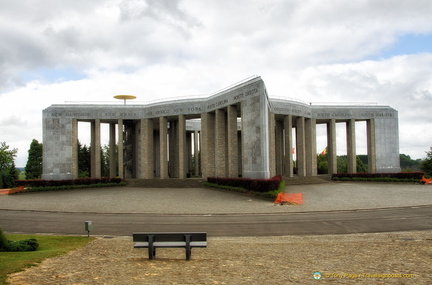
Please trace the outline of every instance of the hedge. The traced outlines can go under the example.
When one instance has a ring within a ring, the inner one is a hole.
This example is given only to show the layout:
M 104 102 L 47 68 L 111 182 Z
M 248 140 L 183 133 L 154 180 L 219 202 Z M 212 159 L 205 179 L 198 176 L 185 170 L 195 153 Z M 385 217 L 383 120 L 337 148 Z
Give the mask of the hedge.
M 67 190 L 76 189 L 97 188 L 116 187 L 121 186 L 125 186 L 128 184 L 124 182 L 120 182 L 122 183 L 101 183 L 97 184 L 81 185 L 66 185 L 56 186 L 36 187 L 30 187 L 25 190 L 25 192 L 35 192 L 50 191 Z
M 16 186 L 33 187 L 55 187 L 59 186 L 80 185 L 105 184 L 118 183 L 122 182 L 122 178 L 78 178 L 80 179 L 58 180 L 45 180 L 41 179 L 27 180 L 15 180 Z
M 239 178 L 232 178 L 212 177 L 208 177 L 207 180 L 210 183 L 221 185 L 225 185 L 234 187 L 238 187 L 246 189 L 250 191 L 257 192 L 267 192 L 272 191 L 278 189 L 279 185 L 282 180 L 282 176 L 276 176 L 269 179 L 261 179 Z
M 361 178 L 362 179 L 389 179 L 412 180 L 421 180 L 424 174 L 423 172 L 400 172 L 398 173 L 341 173 L 333 174 L 332 177 L 333 180 L 340 180 L 353 179 L 353 180 Z

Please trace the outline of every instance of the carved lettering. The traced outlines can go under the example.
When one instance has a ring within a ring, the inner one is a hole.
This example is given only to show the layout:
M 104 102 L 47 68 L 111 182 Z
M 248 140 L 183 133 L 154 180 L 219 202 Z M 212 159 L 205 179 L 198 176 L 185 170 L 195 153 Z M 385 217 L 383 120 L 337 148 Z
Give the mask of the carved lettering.
M 245 93 L 245 96 L 249 96 L 254 94 L 257 93 L 258 93 L 258 89 L 256 88 L 251 90 L 250 90 Z
M 240 94 L 239 94 L 235 96 L 234 95 L 234 100 L 238 100 L 244 97 L 244 94 L 242 93 Z
M 171 111 L 167 109 L 165 110 L 159 110 L 155 112 L 156 115 L 165 114 L 171 113 L 169 112 Z

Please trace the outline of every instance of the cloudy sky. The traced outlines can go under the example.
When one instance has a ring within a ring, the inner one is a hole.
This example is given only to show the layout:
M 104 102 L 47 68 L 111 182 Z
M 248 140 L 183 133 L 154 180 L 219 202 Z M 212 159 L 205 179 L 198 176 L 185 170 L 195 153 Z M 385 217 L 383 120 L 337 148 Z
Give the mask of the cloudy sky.
M 99 0 L 34 0 L 30 2 L 23 0 L 0 0 L 0 142 L 5 141 L 10 147 L 19 149 L 16 166 L 25 166 L 28 150 L 32 139 L 42 140 L 42 110 L 50 105 L 72 101 L 113 101 L 114 94 L 135 94 L 138 101 L 147 102 L 164 98 L 211 94 L 225 87 L 253 75 L 262 76 L 270 96 L 293 98 L 309 102 L 375 102 L 381 105 L 389 105 L 399 111 L 400 152 L 421 159 L 432 145 L 432 0 L 331 0 L 327 1 L 309 0 Z

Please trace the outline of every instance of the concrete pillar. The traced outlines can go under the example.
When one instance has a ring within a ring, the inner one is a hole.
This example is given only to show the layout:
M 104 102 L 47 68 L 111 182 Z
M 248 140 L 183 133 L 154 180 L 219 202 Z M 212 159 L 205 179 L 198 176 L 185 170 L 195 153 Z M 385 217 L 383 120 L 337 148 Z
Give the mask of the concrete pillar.
M 118 135 L 118 176 L 123 179 L 125 177 L 124 174 L 124 140 L 123 123 L 123 119 L 118 119 L 117 129 L 119 130 L 117 131 Z
M 216 145 L 215 146 L 215 163 L 217 167 L 215 167 L 216 177 L 228 177 L 227 170 L 227 125 L 226 114 L 224 109 L 219 109 L 215 111 L 215 135 L 216 133 L 215 141 Z
M 207 179 L 205 178 L 215 176 L 215 131 L 214 127 L 215 123 L 215 117 L 214 113 L 201 113 L 201 131 L 200 135 L 201 143 L 201 158 L 202 178 Z
M 275 175 L 283 175 L 284 173 L 284 149 L 283 151 L 284 146 L 283 142 L 284 138 L 283 133 L 283 121 L 278 120 L 274 122 L 276 123 L 275 127 L 275 153 L 276 171 Z
M 356 150 L 356 145 L 355 124 L 355 119 L 351 119 L 346 122 L 346 128 L 347 150 L 347 169 L 348 173 L 356 173 L 357 171 Z
M 199 170 L 200 159 L 199 158 L 199 133 L 196 129 L 194 132 L 194 174 L 195 176 L 199 176 L 200 171 Z
M 187 168 L 186 146 L 186 123 L 185 116 L 183 115 L 179 115 L 178 117 L 177 132 L 177 140 L 178 166 L 177 177 L 181 179 L 182 179 L 186 178 Z
M 159 151 L 160 157 L 160 178 L 163 179 L 167 179 L 168 177 L 168 149 L 167 151 L 168 143 L 167 138 L 168 132 L 167 128 L 168 126 L 168 122 L 166 117 L 160 117 L 159 120 L 159 137 L 160 153 Z
M 72 143 L 71 141 L 72 149 L 72 178 L 74 179 L 78 178 L 79 174 L 78 159 L 78 120 L 76 119 L 72 119 Z
M 309 118 L 305 120 L 306 130 L 305 138 L 306 138 L 305 142 L 306 148 L 306 176 L 317 176 L 317 158 L 316 135 L 316 119 L 312 118 Z
M 375 173 L 376 171 L 376 148 L 375 127 L 375 121 L 374 119 L 371 119 L 367 120 L 367 144 L 368 164 L 368 172 L 371 173 Z
M 327 124 L 327 144 L 328 166 L 328 172 L 329 174 L 333 174 L 337 173 L 337 162 L 336 141 L 336 123 L 335 119 L 330 119 L 328 123 Z
M 264 88 L 260 88 L 257 95 L 241 102 L 242 142 L 242 151 L 243 177 L 257 179 L 265 179 L 270 178 L 270 165 L 269 142 L 269 108 L 267 97 Z
M 190 132 L 186 132 L 186 158 L 186 162 L 187 166 L 186 170 L 186 174 L 190 174 L 194 173 L 193 158 L 193 146 L 192 142 L 193 140 L 192 135 L 193 133 L 189 131 Z
M 268 123 L 269 131 L 269 163 L 270 177 L 272 177 L 276 175 L 276 146 L 275 148 L 276 140 L 276 125 L 275 114 L 270 112 L 269 113 L 269 125 Z
M 306 175 L 306 148 L 305 146 L 306 144 L 305 139 L 306 141 L 305 132 L 305 118 L 303 117 L 298 117 L 296 120 L 296 139 L 297 161 L 297 173 L 299 177 L 305 177 Z
M 117 176 L 117 166 L 116 161 L 117 163 L 116 154 L 116 124 L 114 123 L 110 123 L 109 128 L 109 160 L 110 166 L 109 164 L 110 173 L 110 177 L 112 177 L 112 178 Z
M 178 122 L 173 120 L 171 120 L 170 122 L 169 120 L 168 137 L 168 176 L 171 178 L 178 178 L 178 156 L 179 158 L 178 149 L 177 133 L 178 129 Z
M 91 122 L 91 177 L 94 178 L 100 178 L 101 176 L 101 148 L 100 135 L 101 137 L 100 130 L 100 119 L 95 119 L 95 120 Z
M 292 150 L 293 146 L 292 139 L 292 115 L 286 115 L 288 116 L 284 116 L 284 120 L 283 125 L 284 123 L 285 137 L 285 146 L 284 171 L 284 176 L 293 177 L 294 175 L 293 171 L 294 167 Z
M 139 177 L 143 179 L 153 179 L 155 175 L 154 171 L 155 167 L 154 156 L 154 139 L 153 130 L 154 128 L 153 123 L 153 119 L 141 119 L 140 122 L 141 127 L 140 138 L 141 142 L 140 149 L 140 157 L 141 163 Z
M 227 144 L 228 166 L 228 177 L 234 177 L 234 178 L 238 177 L 239 172 L 238 171 L 239 167 L 238 165 L 239 161 L 238 160 L 239 155 L 238 148 L 239 150 L 237 123 L 237 108 L 234 104 L 227 107 L 227 140 L 228 146 Z
M 74 139 L 72 133 L 72 118 L 60 118 L 56 116 L 52 116 L 51 112 L 44 110 L 43 113 L 43 172 L 42 179 L 53 180 L 73 179 L 73 148 L 77 148 L 78 146 L 74 147 L 73 144 Z

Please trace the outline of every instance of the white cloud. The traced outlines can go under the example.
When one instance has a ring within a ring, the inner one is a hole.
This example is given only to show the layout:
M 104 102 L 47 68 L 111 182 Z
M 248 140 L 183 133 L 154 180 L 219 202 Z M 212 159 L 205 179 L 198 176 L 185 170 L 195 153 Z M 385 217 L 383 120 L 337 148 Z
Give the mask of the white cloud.
M 170 1 L 73 0 L 68 1 L 38 0 L 29 5 L 26 0 L 0 1 L 0 103 L 3 108 L 0 117 L 0 141 L 6 141 L 12 147 L 19 147 L 19 165 L 25 164 L 27 149 L 33 138 L 41 139 L 41 111 L 52 104 L 67 101 L 108 101 L 116 94 L 136 94 L 139 101 L 151 101 L 161 98 L 211 93 L 254 74 L 262 75 L 270 94 L 317 102 L 375 102 L 393 107 L 399 111 L 401 152 L 420 158 L 429 147 L 432 135 L 418 130 L 430 128 L 431 118 L 428 109 L 432 102 L 432 52 L 414 55 L 387 54 L 398 42 L 398 38 L 407 34 L 432 34 L 431 14 L 432 2 L 425 0 L 412 1 L 364 0 L 354 1 L 336 0 L 330 1 L 278 0 L 218 1 L 182 0 Z M 19 134 L 9 121 L 18 122 L 26 129 Z M 385 53 L 386 58 L 378 59 Z

